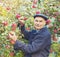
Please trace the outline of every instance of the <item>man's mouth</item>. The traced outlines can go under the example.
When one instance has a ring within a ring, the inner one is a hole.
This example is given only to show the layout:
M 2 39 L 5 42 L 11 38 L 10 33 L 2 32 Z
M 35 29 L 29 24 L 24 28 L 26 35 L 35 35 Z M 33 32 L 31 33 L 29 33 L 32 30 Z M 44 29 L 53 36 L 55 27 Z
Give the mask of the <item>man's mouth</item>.
M 39 27 L 41 26 L 37 24 L 35 26 Z

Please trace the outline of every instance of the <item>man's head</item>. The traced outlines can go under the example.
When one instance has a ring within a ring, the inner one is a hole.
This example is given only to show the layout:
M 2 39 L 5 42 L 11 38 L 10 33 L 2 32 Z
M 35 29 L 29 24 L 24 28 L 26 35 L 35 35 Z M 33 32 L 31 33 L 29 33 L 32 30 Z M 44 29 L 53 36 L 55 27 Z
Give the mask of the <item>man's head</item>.
M 47 19 L 48 20 L 47 16 L 46 16 L 43 14 L 38 14 L 34 15 L 34 25 L 35 29 L 39 30 L 45 26 L 46 24 Z

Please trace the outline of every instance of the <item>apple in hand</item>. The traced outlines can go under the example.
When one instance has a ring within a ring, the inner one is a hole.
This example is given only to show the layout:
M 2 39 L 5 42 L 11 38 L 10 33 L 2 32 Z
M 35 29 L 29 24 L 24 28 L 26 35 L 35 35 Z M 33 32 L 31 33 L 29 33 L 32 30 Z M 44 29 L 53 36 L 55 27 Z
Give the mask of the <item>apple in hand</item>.
M 16 18 L 18 19 L 22 16 L 20 14 L 16 14 Z
M 10 37 L 8 38 L 12 40 L 9 41 L 13 44 L 16 42 L 17 38 L 17 36 L 16 36 L 14 31 L 10 31 L 8 35 Z
M 24 19 L 18 19 L 19 22 L 21 26 L 24 26 L 25 22 Z
M 15 44 L 15 41 L 14 40 L 10 40 L 11 45 L 12 44 Z

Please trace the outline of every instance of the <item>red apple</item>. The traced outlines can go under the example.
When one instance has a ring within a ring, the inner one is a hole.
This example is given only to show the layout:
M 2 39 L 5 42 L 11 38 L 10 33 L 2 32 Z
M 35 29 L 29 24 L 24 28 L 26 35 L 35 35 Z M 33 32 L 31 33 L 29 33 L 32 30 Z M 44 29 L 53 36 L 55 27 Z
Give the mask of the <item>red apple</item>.
M 16 18 L 18 19 L 22 16 L 20 14 L 16 14 Z
M 12 8 L 8 7 L 7 6 L 6 10 L 10 10 Z
M 15 44 L 15 41 L 14 40 L 10 40 L 11 45 L 12 44 Z
M 53 41 L 57 41 L 57 38 L 55 37 L 54 36 Z
M 52 47 L 50 50 L 50 53 L 54 52 L 53 51 Z
M 18 24 L 14 23 L 10 26 L 12 27 L 12 31 L 15 31 L 17 27 L 17 25 Z
M 34 4 L 33 3 L 32 8 L 36 8 L 38 6 Z
M 54 29 L 54 33 L 57 33 L 57 29 Z
M 33 3 L 36 4 L 37 4 L 38 0 L 33 0 Z
M 3 21 L 2 23 L 5 27 L 6 25 L 7 27 L 8 23 L 7 21 Z
M 40 14 L 40 11 L 36 11 L 36 14 Z
M 51 22 L 52 21 L 48 20 L 47 19 L 46 24 L 50 24 Z
M 10 52 L 10 54 L 9 55 L 13 57 L 14 56 L 14 52 Z
M 6 48 L 9 49 L 10 47 L 10 45 L 6 45 Z
M 26 16 L 25 18 L 24 16 L 24 20 L 27 20 Z

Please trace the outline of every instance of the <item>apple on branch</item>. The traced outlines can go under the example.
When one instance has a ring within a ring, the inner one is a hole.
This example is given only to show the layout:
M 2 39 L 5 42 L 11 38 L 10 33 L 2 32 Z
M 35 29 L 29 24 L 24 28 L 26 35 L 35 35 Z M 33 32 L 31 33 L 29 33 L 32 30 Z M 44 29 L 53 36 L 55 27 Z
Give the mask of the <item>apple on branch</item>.
M 7 27 L 8 23 L 7 21 L 3 21 L 2 23 L 5 27 L 6 25 Z
M 12 26 L 12 31 L 15 31 L 17 27 L 17 24 L 16 23 L 12 23 L 11 28 Z

